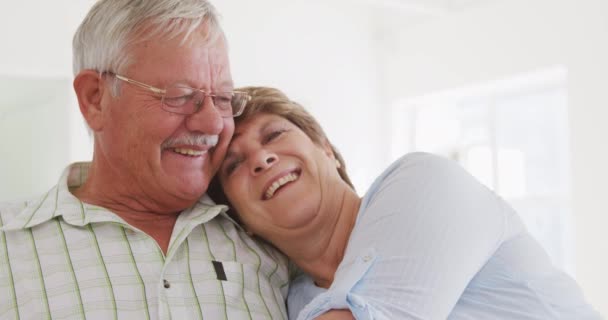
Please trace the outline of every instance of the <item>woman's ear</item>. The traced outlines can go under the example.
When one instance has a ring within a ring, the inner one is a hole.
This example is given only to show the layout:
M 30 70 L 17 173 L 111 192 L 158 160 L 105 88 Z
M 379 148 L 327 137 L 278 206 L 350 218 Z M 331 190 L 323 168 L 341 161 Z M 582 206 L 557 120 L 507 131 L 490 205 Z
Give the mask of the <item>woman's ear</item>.
M 77 97 L 81 113 L 89 126 L 94 131 L 100 131 L 103 127 L 102 98 L 105 87 L 101 76 L 96 70 L 82 70 L 76 77 L 73 82 L 73 86 Z
M 324 139 L 322 143 L 322 148 L 325 154 L 329 157 L 333 159 L 336 159 L 336 157 L 335 157 L 331 143 L 326 139 Z
M 336 168 L 339 169 L 341 168 L 341 164 L 335 155 L 332 147 L 330 142 L 326 139 L 325 139 L 322 145 L 324 152 L 329 158 L 334 160 Z

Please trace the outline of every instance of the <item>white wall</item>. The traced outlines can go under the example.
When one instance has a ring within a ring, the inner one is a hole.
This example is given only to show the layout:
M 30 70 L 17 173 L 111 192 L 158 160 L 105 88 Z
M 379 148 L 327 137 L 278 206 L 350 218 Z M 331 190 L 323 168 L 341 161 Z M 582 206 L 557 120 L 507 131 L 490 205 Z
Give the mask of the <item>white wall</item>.
M 72 92 L 71 38 L 78 24 L 94 0 L 73 0 L 39 1 L 4 1 L 0 3 L 0 79 L 0 148 L 2 156 L 0 160 L 0 201 L 28 197 L 45 192 L 56 182 L 63 169 L 69 162 L 90 158 L 91 147 Z
M 393 29 L 391 38 L 385 44 L 384 56 L 385 64 L 383 83 L 387 85 L 389 100 L 422 95 L 503 78 L 560 65 L 568 70 L 568 99 L 570 116 L 573 183 L 573 208 L 576 227 L 576 261 L 577 279 L 589 299 L 603 314 L 608 316 L 608 239 L 606 231 L 608 227 L 608 203 L 605 184 L 608 179 L 608 149 L 604 140 L 608 135 L 608 107 L 607 85 L 608 59 L 608 2 L 601 0 L 512 0 L 488 2 L 483 6 L 422 24 L 412 28 Z
M 41 79 L 8 77 L 0 78 L 0 88 L 13 88 L 3 93 L 2 100 L 7 102 L 0 111 L 0 148 L 2 155 L 0 162 L 0 200 L 7 200 L 14 197 L 24 197 L 45 192 L 49 189 L 49 185 L 55 182 L 69 159 L 70 139 L 69 127 L 64 124 L 65 118 L 71 101 L 68 93 L 70 81 L 66 79 Z
M 2 39 L 0 55 L 0 75 L 28 76 L 49 78 L 54 77 L 67 77 L 71 75 L 71 42 L 73 33 L 94 0 L 56 0 L 52 1 L 35 0 L 31 1 L 0 1 L 0 39 Z

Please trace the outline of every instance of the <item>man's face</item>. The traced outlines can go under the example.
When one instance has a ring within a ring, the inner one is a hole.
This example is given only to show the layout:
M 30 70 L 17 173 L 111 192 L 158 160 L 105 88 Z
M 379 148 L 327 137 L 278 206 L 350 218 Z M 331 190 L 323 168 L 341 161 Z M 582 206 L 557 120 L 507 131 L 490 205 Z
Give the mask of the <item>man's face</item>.
M 214 107 L 211 99 L 207 97 L 199 111 L 191 115 L 179 115 L 162 110 L 160 97 L 149 91 L 122 81 L 119 97 L 112 97 L 109 90 L 105 90 L 102 102 L 104 125 L 95 135 L 96 151 L 95 161 L 102 162 L 104 170 L 125 187 L 134 192 L 126 196 L 153 200 L 157 210 L 178 211 L 189 206 L 205 192 L 209 182 L 219 167 L 224 157 L 228 143 L 234 131 L 233 118 L 223 118 Z M 157 39 L 141 43 L 132 48 L 133 58 L 132 64 L 120 75 L 160 88 L 164 88 L 173 84 L 182 84 L 194 88 L 199 88 L 207 92 L 232 91 L 233 87 L 225 43 L 221 38 L 208 45 L 200 33 L 192 34 L 193 41 L 180 45 L 181 39 L 163 40 Z M 219 140 L 215 146 L 189 139 L 200 135 L 208 135 Z

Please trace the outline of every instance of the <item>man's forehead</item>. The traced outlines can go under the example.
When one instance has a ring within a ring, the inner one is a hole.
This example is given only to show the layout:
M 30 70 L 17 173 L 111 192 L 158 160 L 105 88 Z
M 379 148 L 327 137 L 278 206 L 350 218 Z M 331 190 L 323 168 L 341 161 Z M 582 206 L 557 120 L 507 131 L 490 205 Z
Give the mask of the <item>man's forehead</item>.
M 127 73 L 131 74 L 135 73 L 141 74 L 150 81 L 155 81 L 157 85 L 182 84 L 194 87 L 208 86 L 217 90 L 223 89 L 232 90 L 233 84 L 227 52 L 220 47 L 206 45 L 199 48 L 182 46 L 173 50 L 168 50 L 157 43 L 148 45 L 142 43 L 139 47 L 135 48 L 132 62 Z

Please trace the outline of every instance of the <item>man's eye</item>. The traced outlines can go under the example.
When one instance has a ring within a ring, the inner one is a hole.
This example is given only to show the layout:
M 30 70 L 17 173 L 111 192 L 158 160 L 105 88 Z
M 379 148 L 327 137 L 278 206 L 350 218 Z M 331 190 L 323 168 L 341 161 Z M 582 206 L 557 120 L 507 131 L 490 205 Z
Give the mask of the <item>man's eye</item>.
M 188 94 L 190 95 L 174 96 L 165 96 L 164 101 L 167 105 L 177 107 L 182 106 L 188 103 L 188 101 L 192 98 L 192 94 Z
M 215 99 L 222 102 L 231 102 L 232 98 L 232 94 L 230 93 L 219 93 L 215 94 Z
M 231 95 L 223 94 L 218 94 L 214 96 L 214 104 L 218 107 L 222 109 L 231 109 L 232 107 L 231 103 L 232 97 Z

